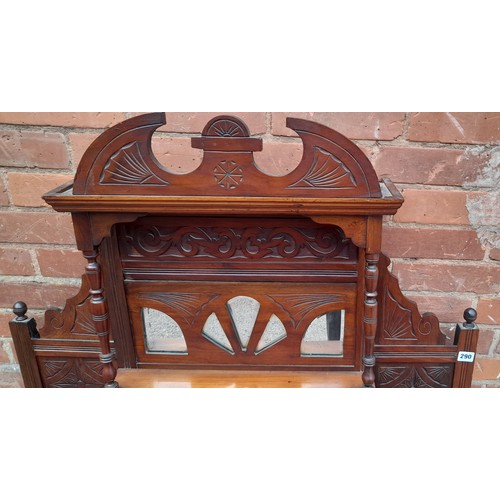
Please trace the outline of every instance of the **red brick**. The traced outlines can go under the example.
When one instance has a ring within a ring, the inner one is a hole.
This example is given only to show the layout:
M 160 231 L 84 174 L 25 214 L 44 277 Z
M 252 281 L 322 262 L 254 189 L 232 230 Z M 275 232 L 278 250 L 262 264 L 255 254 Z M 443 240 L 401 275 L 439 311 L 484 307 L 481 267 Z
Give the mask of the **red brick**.
M 273 135 L 290 136 L 297 135 L 291 129 L 286 128 L 286 118 L 287 116 L 311 120 L 323 124 L 341 133 L 350 139 L 391 140 L 402 134 L 403 128 L 404 113 L 393 113 L 389 112 L 381 113 L 360 113 L 314 112 L 306 113 L 285 112 L 283 113 L 272 113 L 272 131 Z
M 66 214 L 37 212 L 4 212 L 0 221 L 0 242 L 38 243 L 71 244 L 75 244 L 74 232 L 70 215 Z
M 202 150 L 195 149 L 191 147 L 191 139 L 186 137 L 154 137 L 152 143 L 152 148 L 153 152 L 160 164 L 175 172 L 187 172 L 192 171 L 200 165 L 203 154 Z
M 0 206 L 7 206 L 9 205 L 9 201 L 7 192 L 7 188 L 2 178 L 0 178 Z
M 413 141 L 448 143 L 477 144 L 500 142 L 500 113 L 478 113 L 474 112 L 458 113 L 448 113 L 432 112 L 430 113 L 415 113 L 411 114 L 409 123 L 408 134 L 409 139 Z
M 452 295 L 424 295 L 426 296 L 412 294 L 411 292 L 407 292 L 403 295 L 417 303 L 420 313 L 430 312 L 435 314 L 441 323 L 455 323 L 463 321 L 463 312 L 466 308 L 471 307 L 471 299 L 460 296 Z
M 478 323 L 492 324 L 496 324 L 500 325 L 500 298 L 485 298 L 481 297 L 478 306 L 477 310 L 478 314 Z
M 434 229 L 424 228 L 383 226 L 382 251 L 390 257 L 445 259 L 462 260 L 482 260 L 485 253 L 475 231 L 458 229 Z
M 22 173 L 10 172 L 7 176 L 13 204 L 20 207 L 37 207 L 48 206 L 42 198 L 43 195 L 62 184 L 72 180 L 73 175 L 42 174 Z
M 29 276 L 34 274 L 34 270 L 29 252 L 25 249 L 12 248 L 0 248 L 0 275 L 6 275 Z
M 158 131 L 184 133 L 201 133 L 207 123 L 213 118 L 219 115 L 231 115 L 240 118 L 248 127 L 251 135 L 264 134 L 267 130 L 266 121 L 267 121 L 265 112 L 172 112 L 166 112 L 166 125 L 159 128 Z M 144 113 L 133 113 L 133 115 L 138 115 Z
M 9 345 L 12 349 L 14 347 L 11 345 L 9 340 L 5 339 L 0 339 L 0 364 L 3 364 L 12 363 L 12 362 L 9 355 L 7 351 L 9 349 Z
M 0 313 L 0 338 L 5 337 L 10 337 L 11 335 L 9 325 L 9 321 L 10 321 L 15 318 L 15 315 L 11 312 L 9 313 Z M 11 306 L 12 307 L 13 303 Z
M 81 277 L 85 270 L 85 266 L 86 262 L 81 253 L 77 250 L 59 249 L 38 249 L 36 252 L 41 274 L 48 277 Z
M 69 133 L 69 139 L 70 147 L 72 151 L 73 166 L 75 171 L 82 157 L 86 150 L 91 144 L 100 134 L 96 133 Z
M 473 376 L 473 380 L 496 380 L 500 375 L 500 358 L 490 358 L 476 357 Z
M 422 261 L 415 262 L 399 261 L 394 260 L 393 272 L 399 277 L 399 282 L 403 290 L 416 291 L 447 292 L 471 292 L 489 294 L 500 292 L 500 266 L 494 265 L 485 265 L 433 263 Z
M 55 132 L 42 132 L 26 131 L 4 130 L 0 132 L 0 165 L 4 166 L 23 167 L 58 168 L 68 168 L 68 157 L 63 134 Z
M 473 182 L 481 175 L 482 167 L 490 160 L 490 155 L 486 153 L 482 155 L 472 155 L 461 150 L 440 148 L 420 148 L 392 147 L 381 147 L 373 163 L 379 177 L 388 177 L 394 182 L 413 184 L 459 186 Z
M 410 222 L 432 224 L 465 225 L 469 224 L 468 213 L 466 205 L 467 197 L 468 193 L 460 191 L 449 191 L 405 189 L 402 191 L 405 201 L 394 217 L 394 222 Z
M 488 354 L 493 343 L 496 342 L 495 335 L 495 330 L 480 328 L 479 338 L 478 339 L 477 354 L 482 355 L 486 355 Z
M 300 162 L 303 152 L 303 148 L 301 143 L 290 143 L 268 142 L 264 142 L 263 151 L 254 154 L 255 161 L 259 168 L 269 174 L 274 175 L 284 175 L 294 170 Z
M 30 283 L 8 283 L 2 282 L 0 285 L 0 307 L 7 308 L 11 308 L 15 302 L 22 301 L 26 303 L 29 309 L 56 307 L 63 307 L 67 299 L 76 295 L 79 290 L 78 286 L 67 285 L 45 284 L 32 282 Z
M 490 248 L 489 258 L 496 261 L 500 261 L 500 248 L 492 248 L 491 250 Z
M 122 112 L 23 112 L 0 112 L 0 123 L 27 125 L 55 126 L 68 127 L 95 128 L 106 128 L 114 125 L 124 120 L 127 116 Z

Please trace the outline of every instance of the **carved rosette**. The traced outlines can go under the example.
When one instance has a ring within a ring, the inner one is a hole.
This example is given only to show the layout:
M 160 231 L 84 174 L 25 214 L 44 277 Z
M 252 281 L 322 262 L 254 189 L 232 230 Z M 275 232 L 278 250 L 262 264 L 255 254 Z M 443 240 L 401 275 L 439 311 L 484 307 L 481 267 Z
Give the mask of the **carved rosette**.
M 232 190 L 239 186 L 243 181 L 243 172 L 242 168 L 237 165 L 234 161 L 228 161 L 222 160 L 214 169 L 214 178 L 216 183 L 222 188 Z

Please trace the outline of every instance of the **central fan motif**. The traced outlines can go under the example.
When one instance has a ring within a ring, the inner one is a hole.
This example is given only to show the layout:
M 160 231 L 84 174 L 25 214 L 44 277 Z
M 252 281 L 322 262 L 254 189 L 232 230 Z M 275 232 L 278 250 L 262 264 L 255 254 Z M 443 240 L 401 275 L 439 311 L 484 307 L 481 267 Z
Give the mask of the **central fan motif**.
M 238 345 L 242 352 L 247 352 L 252 334 L 257 324 L 257 330 L 261 329 L 261 325 L 258 325 L 258 320 L 260 308 L 260 303 L 256 300 L 250 297 L 242 296 L 238 296 L 229 300 L 226 306 L 231 324 Z M 253 350 L 256 355 L 281 341 L 287 336 L 285 327 L 281 321 L 273 313 L 267 322 L 259 341 L 257 345 Z M 216 314 L 212 313 L 207 320 L 203 328 L 202 336 L 230 354 L 235 354 L 234 348 L 227 336 Z

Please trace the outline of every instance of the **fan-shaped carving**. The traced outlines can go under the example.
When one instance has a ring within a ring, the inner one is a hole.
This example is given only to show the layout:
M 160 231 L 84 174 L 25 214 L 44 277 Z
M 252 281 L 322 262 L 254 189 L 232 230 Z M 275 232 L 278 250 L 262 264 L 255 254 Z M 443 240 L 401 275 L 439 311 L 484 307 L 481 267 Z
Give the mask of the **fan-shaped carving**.
M 171 308 L 182 315 L 184 319 L 188 324 L 193 325 L 196 319 L 206 305 L 220 295 L 216 294 L 209 296 L 204 293 L 187 293 L 165 292 L 146 292 L 139 294 L 139 298 L 159 302 Z
M 344 295 L 340 294 L 274 294 L 267 296 L 271 299 L 285 312 L 289 315 L 294 327 L 297 327 L 306 315 L 315 309 L 325 305 L 337 303 L 345 299 Z
M 319 147 L 314 146 L 314 159 L 311 166 L 305 175 L 297 182 L 289 186 L 289 188 L 324 188 L 333 189 L 352 188 L 356 187 L 356 183 L 352 174 L 348 168 L 335 156 Z
M 124 184 L 161 185 L 166 185 L 170 183 L 157 177 L 150 169 L 142 156 L 139 146 L 137 142 L 133 142 L 123 147 L 117 152 L 113 154 L 103 170 L 100 182 L 103 184 Z
M 399 304 L 387 288 L 384 301 L 385 312 L 383 330 L 385 339 L 406 339 L 417 339 L 412 330 L 411 317 L 411 311 Z
M 77 335 L 84 335 L 95 334 L 96 330 L 94 322 L 86 300 L 75 308 L 75 323 L 72 329 L 71 328 L 71 333 Z
M 209 136 L 228 137 L 247 137 L 248 135 L 241 125 L 235 121 L 228 119 L 221 119 L 212 123 L 208 129 L 205 135 Z

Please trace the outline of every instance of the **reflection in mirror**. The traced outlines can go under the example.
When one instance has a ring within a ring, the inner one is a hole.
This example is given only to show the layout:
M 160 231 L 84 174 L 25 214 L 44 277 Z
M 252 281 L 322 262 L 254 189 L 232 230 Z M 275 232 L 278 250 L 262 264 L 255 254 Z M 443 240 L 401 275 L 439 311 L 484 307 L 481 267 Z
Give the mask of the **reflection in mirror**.
M 178 354 L 183 355 L 188 355 L 187 345 L 182 330 L 175 320 L 163 312 L 150 308 L 142 308 L 142 316 L 146 353 Z
M 227 352 L 234 355 L 234 351 L 216 314 L 212 313 L 208 318 L 202 330 L 202 336 L 211 342 Z
M 343 356 L 343 350 L 345 310 L 338 310 L 329 312 L 320 316 L 313 320 L 306 331 L 301 344 L 301 356 L 306 357 L 320 357 Z
M 273 314 L 270 318 L 256 348 L 255 354 L 256 355 L 283 340 L 287 336 L 285 327 L 279 318 Z
M 234 329 L 238 337 L 242 350 L 246 351 L 247 346 L 255 324 L 260 307 L 260 303 L 256 300 L 250 297 L 244 296 L 238 296 L 231 299 L 227 302 L 227 308 L 233 324 Z

